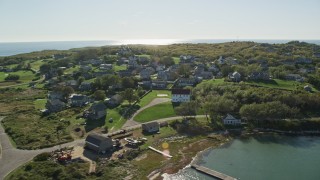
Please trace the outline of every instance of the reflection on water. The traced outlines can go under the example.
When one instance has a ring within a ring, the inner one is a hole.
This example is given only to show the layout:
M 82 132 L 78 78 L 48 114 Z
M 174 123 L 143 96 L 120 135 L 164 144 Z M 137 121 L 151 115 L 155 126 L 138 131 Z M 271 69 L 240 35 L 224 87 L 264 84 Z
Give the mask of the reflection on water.
M 240 179 L 251 180 L 277 180 L 288 179 L 292 180 L 309 179 L 320 179 L 320 173 L 319 169 L 320 165 L 320 158 L 319 154 L 320 150 L 320 137 L 312 137 L 298 136 L 294 137 L 274 135 L 264 135 L 238 139 L 237 139 L 219 148 L 206 151 L 200 155 L 198 163 L 203 166 L 210 168 Z M 215 179 L 206 175 L 202 174 L 191 168 L 185 168 L 176 174 L 164 177 L 167 180 L 194 180 L 192 179 L 208 180 Z

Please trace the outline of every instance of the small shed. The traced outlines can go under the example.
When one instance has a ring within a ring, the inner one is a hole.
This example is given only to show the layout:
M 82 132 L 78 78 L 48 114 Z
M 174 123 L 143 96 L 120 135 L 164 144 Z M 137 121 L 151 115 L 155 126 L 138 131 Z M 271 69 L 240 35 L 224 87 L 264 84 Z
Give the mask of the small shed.
M 105 137 L 101 135 L 94 133 L 90 133 L 85 140 L 85 147 L 89 149 L 93 150 L 99 153 L 105 153 L 107 151 L 112 149 L 113 145 L 112 139 L 108 137 Z
M 232 115 L 228 114 L 227 115 L 223 120 L 223 124 L 226 125 L 240 125 L 241 124 L 241 120 L 239 119 L 234 118 Z
M 154 133 L 159 131 L 160 127 L 159 123 L 157 122 L 148 122 L 150 123 L 146 123 L 142 124 L 142 130 L 145 132 L 150 133 Z

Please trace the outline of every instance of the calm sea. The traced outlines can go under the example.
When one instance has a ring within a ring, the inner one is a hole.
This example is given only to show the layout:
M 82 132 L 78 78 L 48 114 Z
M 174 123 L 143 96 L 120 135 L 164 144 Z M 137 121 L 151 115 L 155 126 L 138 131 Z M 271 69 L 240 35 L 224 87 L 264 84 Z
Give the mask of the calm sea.
M 237 39 L 197 39 L 189 40 L 167 39 L 141 39 L 137 40 L 133 40 L 105 41 L 63 41 L 41 42 L 22 42 L 4 43 L 0 43 L 0 56 L 9 56 L 18 54 L 44 50 L 67 50 L 73 48 L 88 47 L 92 47 L 108 45 L 134 44 L 143 44 L 164 45 L 178 43 L 221 43 L 225 42 L 238 41 Z M 239 41 L 253 41 L 263 43 L 276 43 L 274 44 L 282 43 L 286 43 L 290 40 L 258 40 L 242 39 Z M 316 44 L 320 45 L 320 40 L 305 40 L 307 42 Z
M 201 154 L 198 159 L 200 160 L 199 164 L 242 180 L 320 180 L 320 158 L 319 154 L 320 150 L 320 137 L 308 137 L 302 136 L 296 137 L 272 135 L 264 135 L 242 139 L 236 139 L 220 148 L 209 150 Z M 208 176 L 200 173 L 190 168 L 185 168 L 178 173 L 165 178 L 165 180 L 210 180 L 214 178 Z

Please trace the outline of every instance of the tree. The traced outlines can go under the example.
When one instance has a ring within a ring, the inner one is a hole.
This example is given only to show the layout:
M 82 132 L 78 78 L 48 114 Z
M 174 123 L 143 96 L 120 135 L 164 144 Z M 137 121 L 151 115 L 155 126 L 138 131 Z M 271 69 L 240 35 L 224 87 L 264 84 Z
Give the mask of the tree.
M 190 102 L 188 102 L 180 104 L 180 106 L 176 107 L 175 110 L 176 114 L 182 116 L 194 116 L 196 115 L 197 107 L 196 102 L 192 101 Z
M 139 96 L 134 91 L 132 88 L 129 88 L 127 89 L 121 93 L 122 96 L 124 100 L 127 100 L 131 106 L 132 101 L 133 102 L 139 100 Z
M 64 74 L 63 69 L 58 69 L 57 72 L 58 76 L 62 76 Z
M 161 57 L 159 62 L 167 67 L 174 65 L 175 63 L 173 58 L 169 56 L 165 56 Z
M 95 90 L 94 97 L 96 100 L 101 100 L 101 101 L 105 99 L 106 97 L 105 92 L 102 90 L 97 90 L 96 92 Z
M 129 77 L 124 77 L 123 79 L 122 77 L 121 84 L 122 82 L 122 87 L 125 88 L 134 88 L 135 86 L 135 82 L 133 78 Z
M 44 63 L 46 64 L 42 64 L 40 67 L 40 72 L 41 74 L 45 74 L 49 72 L 51 69 L 52 68 L 50 64 Z
M 82 76 L 80 76 L 77 81 L 78 81 L 78 84 L 82 84 L 80 83 L 84 82 L 85 78 Z
M 188 78 L 189 76 L 190 74 L 191 76 L 191 67 L 188 65 L 184 64 L 180 66 L 178 70 L 178 73 L 184 77 Z

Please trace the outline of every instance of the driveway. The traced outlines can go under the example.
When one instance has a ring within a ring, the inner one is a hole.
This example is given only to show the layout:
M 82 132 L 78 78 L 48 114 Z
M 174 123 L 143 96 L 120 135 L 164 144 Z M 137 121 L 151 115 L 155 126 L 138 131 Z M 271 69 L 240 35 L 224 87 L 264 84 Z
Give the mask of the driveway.
M 133 120 L 135 116 L 144 110 L 148 108 L 162 103 L 171 101 L 171 99 L 169 98 L 156 98 L 154 99 L 147 105 L 141 108 L 137 111 L 135 112 L 131 118 L 127 120 L 125 124 L 124 123 L 123 128 L 125 128 L 135 126 L 140 124 L 140 123 Z

